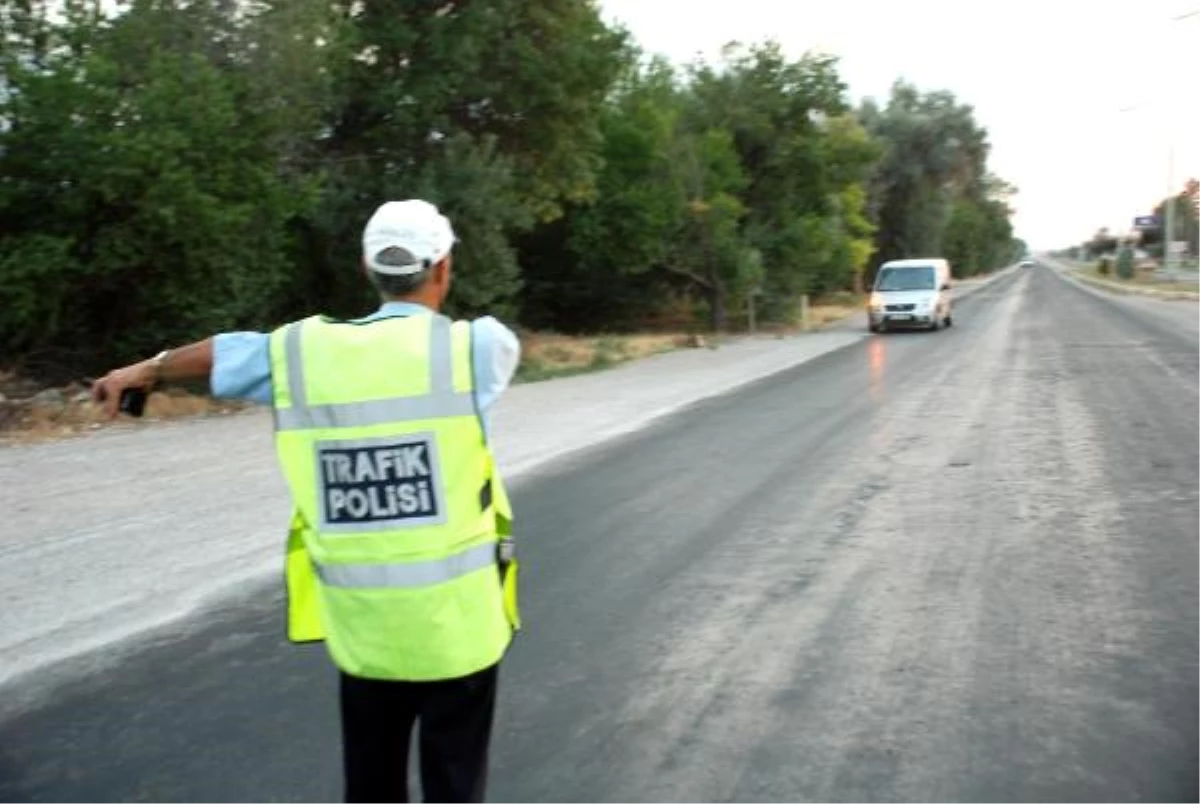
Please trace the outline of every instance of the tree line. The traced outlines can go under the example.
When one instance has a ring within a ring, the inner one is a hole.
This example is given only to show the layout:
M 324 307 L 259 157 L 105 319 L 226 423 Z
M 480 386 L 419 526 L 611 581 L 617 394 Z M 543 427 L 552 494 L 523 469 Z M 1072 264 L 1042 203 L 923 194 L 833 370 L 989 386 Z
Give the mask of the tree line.
M 882 260 L 910 256 L 946 255 L 961 276 L 997 268 L 1022 250 L 1009 223 L 1012 187 L 988 171 L 988 135 L 969 106 L 950 94 L 897 82 L 884 103 L 851 104 L 835 58 L 816 54 L 790 59 L 774 41 L 728 46 L 717 59 L 676 66 L 644 54 L 627 31 L 605 22 L 596 3 L 584 0 L 130 0 L 113 5 L 81 0 L 0 0 L 0 345 L 6 362 L 37 372 L 82 371 L 223 329 L 263 329 L 315 311 L 354 316 L 371 307 L 371 294 L 356 269 L 362 224 L 383 200 L 419 196 L 439 204 L 459 234 L 453 314 L 496 313 L 527 327 L 570 332 L 632 329 L 669 321 L 736 330 L 752 297 L 762 321 L 788 321 L 802 295 L 859 290 Z
M 1135 244 L 1155 259 L 1163 260 L 1166 250 L 1166 241 L 1186 244 L 1186 256 L 1194 258 L 1200 253 L 1200 180 L 1189 178 L 1176 193 L 1161 200 L 1154 205 L 1151 220 L 1131 234 L 1122 235 L 1111 231 L 1108 227 L 1100 227 L 1088 241 L 1073 249 L 1078 257 L 1086 259 L 1117 254 L 1123 244 Z M 1170 220 L 1171 236 L 1167 236 L 1168 219 Z

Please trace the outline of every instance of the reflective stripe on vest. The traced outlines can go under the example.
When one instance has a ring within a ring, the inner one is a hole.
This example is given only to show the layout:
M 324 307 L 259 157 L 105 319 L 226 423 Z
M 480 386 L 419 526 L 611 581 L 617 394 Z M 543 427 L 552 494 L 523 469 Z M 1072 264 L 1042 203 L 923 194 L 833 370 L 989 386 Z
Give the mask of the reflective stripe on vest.
M 276 409 L 276 427 L 280 430 L 292 430 L 343 427 L 363 427 L 402 421 L 410 421 L 438 417 L 471 415 L 475 413 L 475 401 L 472 393 L 455 393 L 453 386 L 451 322 L 442 316 L 432 316 L 430 350 L 430 391 L 426 395 L 324 405 L 311 405 L 307 403 L 301 347 L 303 320 L 290 325 L 285 336 L 286 357 L 288 366 L 288 385 L 291 407 Z
M 318 576 L 322 582 L 330 586 L 345 588 L 417 588 L 446 582 L 497 563 L 497 544 L 486 543 L 442 559 L 394 564 L 314 564 Z

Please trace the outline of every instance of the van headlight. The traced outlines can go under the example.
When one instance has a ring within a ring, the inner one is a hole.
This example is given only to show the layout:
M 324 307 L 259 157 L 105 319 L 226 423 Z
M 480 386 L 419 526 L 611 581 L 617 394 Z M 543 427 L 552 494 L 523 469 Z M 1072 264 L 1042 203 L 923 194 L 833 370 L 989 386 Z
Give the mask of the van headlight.
M 884 306 L 883 303 L 882 297 L 875 293 L 872 293 L 869 298 L 868 303 L 869 308 L 873 310 L 880 310 Z

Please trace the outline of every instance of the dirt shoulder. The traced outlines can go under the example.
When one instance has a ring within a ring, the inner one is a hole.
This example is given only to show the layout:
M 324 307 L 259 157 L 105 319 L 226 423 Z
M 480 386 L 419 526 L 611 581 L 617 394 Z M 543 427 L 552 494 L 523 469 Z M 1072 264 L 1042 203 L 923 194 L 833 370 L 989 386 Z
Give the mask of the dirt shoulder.
M 630 362 L 681 349 L 716 349 L 750 336 L 746 334 L 715 335 L 676 331 L 623 334 L 573 335 L 539 332 L 522 332 L 522 361 L 516 379 L 517 384 L 545 381 L 608 369 Z M 61 386 L 45 386 L 11 371 L 0 371 L 0 447 L 75 437 L 106 428 L 111 424 L 90 402 L 86 385 L 80 381 Z M 170 420 L 228 415 L 246 409 L 250 404 L 217 400 L 207 395 L 202 387 L 170 387 L 150 394 L 144 418 L 135 421 L 122 416 L 122 426 L 146 427 Z M 785 335 L 822 329 L 861 310 L 861 298 L 850 294 L 837 294 L 810 305 L 807 325 L 763 327 L 759 334 Z
M 87 387 L 80 381 L 57 387 L 41 386 L 12 372 L 0 372 L 0 446 L 29 443 L 76 436 L 104 428 L 110 423 L 90 401 Z M 167 388 L 150 394 L 144 417 L 139 420 L 126 420 L 136 426 L 149 426 L 162 421 L 184 418 L 227 415 L 246 408 L 248 404 L 220 401 L 186 388 Z

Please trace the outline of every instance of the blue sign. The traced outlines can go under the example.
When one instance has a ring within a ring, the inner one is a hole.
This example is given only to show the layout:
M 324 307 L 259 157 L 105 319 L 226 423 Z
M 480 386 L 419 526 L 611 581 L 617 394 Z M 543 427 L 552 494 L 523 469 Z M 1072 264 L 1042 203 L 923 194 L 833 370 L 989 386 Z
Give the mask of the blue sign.
M 1135 216 L 1134 223 L 1135 228 L 1156 228 L 1159 224 L 1159 218 L 1155 215 Z

